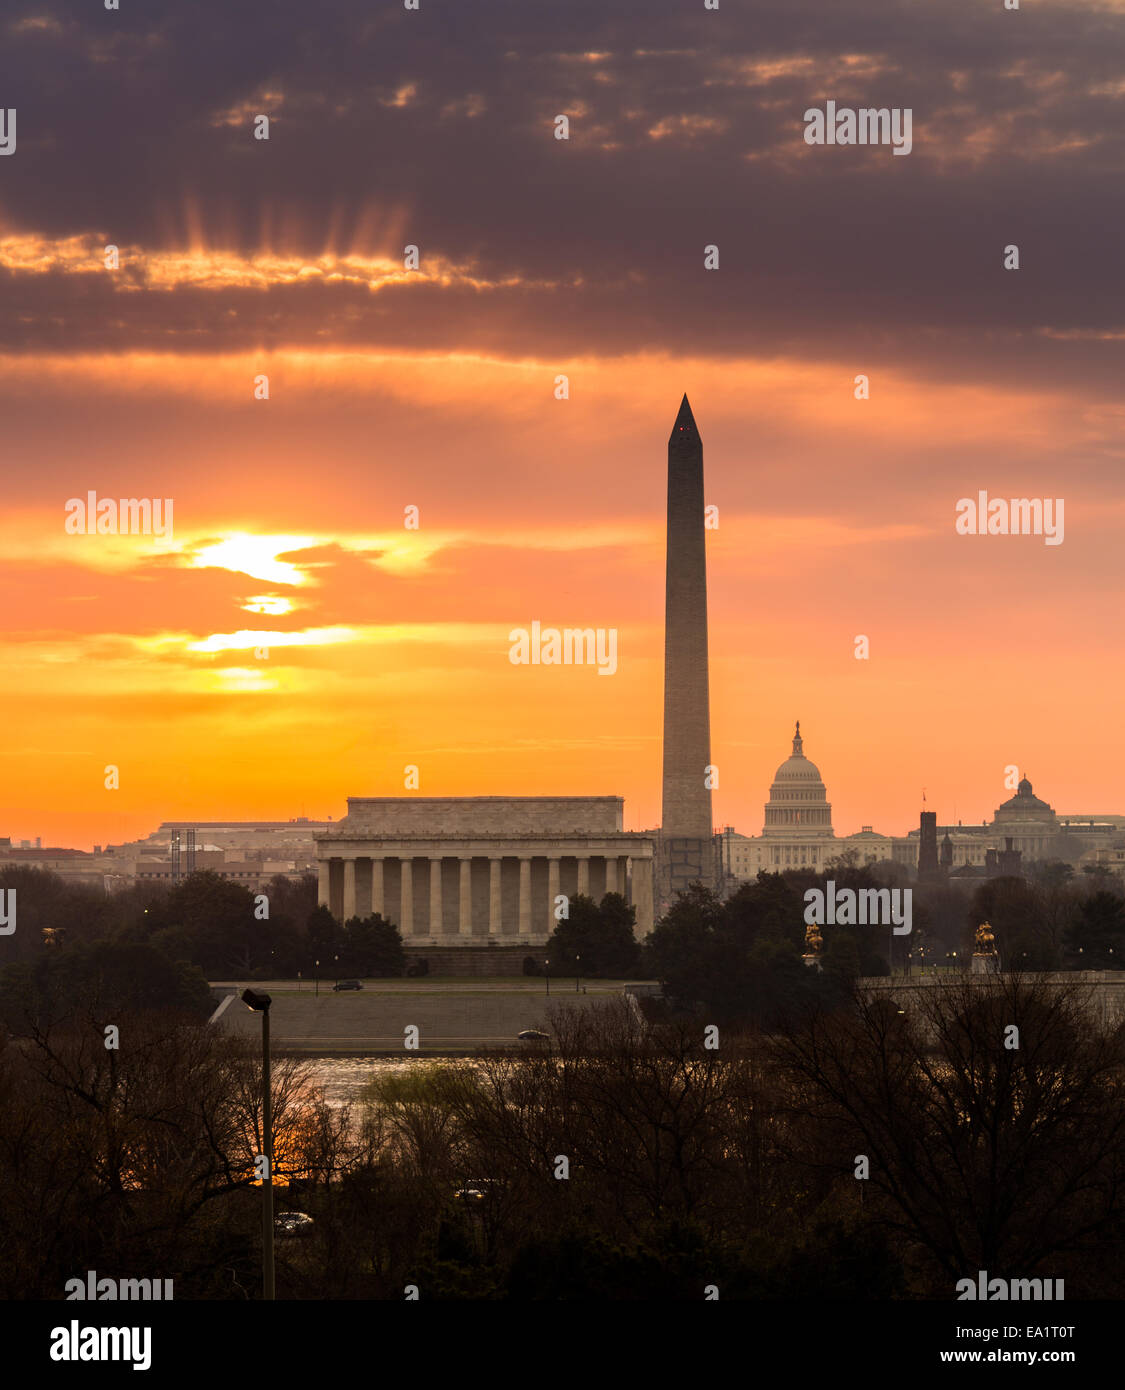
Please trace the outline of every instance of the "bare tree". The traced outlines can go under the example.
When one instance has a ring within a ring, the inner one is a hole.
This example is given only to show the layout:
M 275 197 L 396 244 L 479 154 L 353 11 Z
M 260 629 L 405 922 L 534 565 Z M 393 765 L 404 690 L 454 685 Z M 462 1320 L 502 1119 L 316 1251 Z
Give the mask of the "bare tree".
M 1037 1271 L 1059 1275 L 1071 1254 L 1085 1252 L 1089 1273 L 1120 1236 L 1125 1205 L 1125 1032 L 1100 1029 L 1086 989 L 1007 976 L 914 990 L 904 1011 L 885 998 L 857 999 L 851 1013 L 812 1016 L 774 1041 L 772 1051 L 793 1085 L 788 1115 L 801 1144 L 793 1160 L 867 1194 L 866 1213 L 907 1239 L 939 1273 L 937 1287 L 951 1294 L 954 1282 L 981 1269 L 1002 1277 L 1029 1277 Z M 869 1159 L 870 1179 L 855 1182 L 858 1156 Z

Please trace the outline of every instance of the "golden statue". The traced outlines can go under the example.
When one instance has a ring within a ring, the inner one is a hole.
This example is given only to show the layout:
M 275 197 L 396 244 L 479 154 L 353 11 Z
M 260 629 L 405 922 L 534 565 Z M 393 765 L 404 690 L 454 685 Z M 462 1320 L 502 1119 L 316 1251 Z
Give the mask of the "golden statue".
M 806 955 L 819 956 L 823 943 L 822 936 L 816 923 L 806 926 Z
M 982 922 L 976 930 L 974 956 L 996 956 L 995 943 L 990 923 Z

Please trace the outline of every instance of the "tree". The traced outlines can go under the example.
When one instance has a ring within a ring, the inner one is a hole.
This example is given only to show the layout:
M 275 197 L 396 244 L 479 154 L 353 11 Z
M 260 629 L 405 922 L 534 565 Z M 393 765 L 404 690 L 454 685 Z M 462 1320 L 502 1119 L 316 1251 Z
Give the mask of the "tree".
M 974 931 L 982 922 L 989 921 L 995 937 L 1003 970 L 1048 971 L 1058 969 L 1061 962 L 1059 949 L 1053 940 L 1043 909 L 1042 899 L 1035 888 L 1019 877 L 1000 877 L 983 882 L 974 892 L 968 914 L 968 930 L 962 947 L 971 953 Z
M 1030 868 L 1030 876 L 1035 883 L 1050 887 L 1064 887 L 1072 881 L 1074 872 L 1072 867 L 1068 862 L 1057 860 L 1034 862 Z
M 724 910 L 715 893 L 695 884 L 685 893 L 679 894 L 677 900 L 656 924 L 644 943 L 645 970 L 660 979 L 668 995 L 686 1001 L 703 1001 L 711 989 L 711 950 Z
M 105 1048 L 96 1007 L 35 1030 L 20 1046 L 0 1047 L 0 1227 L 4 1232 L 5 1259 L 0 1262 L 0 1298 L 60 1298 L 65 1280 L 88 1269 L 175 1277 L 175 1297 L 245 1297 L 260 1279 L 260 1195 L 254 1191 L 255 1155 L 261 1152 L 261 1062 L 257 1046 L 160 1010 L 114 1012 L 121 1048 Z M 348 1115 L 332 1113 L 308 1087 L 304 1063 L 278 1058 L 273 1071 L 275 1170 L 281 1181 L 294 1177 L 322 1185 L 348 1167 Z M 279 1250 L 279 1287 L 286 1277 L 284 1250 Z
M 1116 1249 L 1125 1218 L 1125 1030 L 1102 1027 L 1087 989 L 1004 976 L 960 980 L 913 991 L 902 1011 L 888 998 L 857 998 L 850 1012 L 808 1017 L 769 1044 L 791 1085 L 791 1160 L 808 1173 L 835 1174 L 842 1192 L 863 1191 L 867 1215 L 906 1242 L 903 1257 L 923 1270 L 930 1285 L 952 1298 L 955 1281 L 983 1269 L 1002 1277 L 1067 1276 L 1067 1297 L 1117 1296 Z M 856 1155 L 867 1157 L 870 1176 L 856 1183 Z
M 1076 918 L 1066 938 L 1067 962 L 1073 968 L 1092 970 L 1125 969 L 1125 902 L 1110 892 L 1097 891 L 1079 904 Z
M 305 967 L 310 968 L 316 958 L 326 962 L 345 949 L 346 939 L 343 927 L 327 906 L 321 905 L 313 909 L 307 917 L 306 926 Z
M 829 933 L 822 960 L 822 968 L 825 975 L 837 987 L 841 994 L 848 994 L 860 974 L 860 953 L 855 939 L 848 930 L 836 930 Z
M 174 960 L 147 943 L 101 941 L 45 951 L 34 965 L 18 964 L 0 972 L 0 1012 L 10 1032 L 24 1035 L 90 1015 L 101 1025 L 116 1024 L 123 1014 L 150 1011 L 205 1020 L 214 1009 L 207 981 L 196 966 Z
M 372 914 L 363 919 L 357 917 L 347 920 L 344 929 L 344 949 L 341 953 L 348 970 L 354 970 L 358 975 L 374 977 L 397 977 L 403 974 L 405 966 L 404 946 L 398 927 L 378 914 Z
M 557 921 L 548 943 L 548 951 L 553 969 L 561 973 L 581 973 L 589 977 L 621 978 L 635 972 L 639 962 L 639 951 L 635 938 L 635 910 L 621 894 L 607 893 L 599 905 L 584 895 L 577 895 L 569 900 L 568 916 Z
M 208 870 L 188 875 L 170 891 L 166 898 L 153 904 L 144 920 L 153 943 L 177 958 L 186 959 L 199 966 L 211 979 L 233 972 L 250 973 L 255 966 L 269 963 L 270 923 L 255 918 L 254 895 L 245 887 Z
M 601 977 L 622 978 L 635 973 L 639 964 L 640 952 L 635 933 L 636 921 L 635 907 L 620 893 L 613 892 L 605 894 L 600 905 L 601 929 L 594 954 L 594 973 Z
M 4 958 L 7 963 L 19 960 L 29 961 L 38 957 L 44 946 L 44 930 L 57 933 L 55 940 L 71 944 L 95 938 L 107 929 L 109 900 L 103 892 L 89 886 L 70 883 L 49 871 L 21 866 L 0 869 L 0 891 L 15 893 L 18 907 L 18 931 L 4 939 Z
M 717 1020 L 749 1022 L 766 1026 L 779 1015 L 800 1006 L 822 986 L 800 960 L 804 945 L 803 902 L 795 886 L 783 875 L 761 873 L 755 883 L 746 884 L 724 905 L 708 890 L 698 887 L 681 897 L 646 939 L 646 966 L 662 980 L 667 997 L 684 1005 L 703 1005 Z

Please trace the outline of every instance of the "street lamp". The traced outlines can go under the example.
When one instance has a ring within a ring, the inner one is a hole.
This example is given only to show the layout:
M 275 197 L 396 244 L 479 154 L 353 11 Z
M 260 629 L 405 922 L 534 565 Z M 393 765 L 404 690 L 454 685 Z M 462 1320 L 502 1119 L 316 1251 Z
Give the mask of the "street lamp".
M 300 971 L 298 971 L 297 974 L 298 984 L 298 988 L 300 992 L 301 989 L 301 980 L 302 976 Z
M 575 992 L 579 993 L 580 965 L 580 955 L 576 954 L 575 958 L 576 970 Z
M 315 994 L 317 998 L 319 994 L 319 958 L 315 962 Z
M 549 997 L 550 990 L 550 976 L 549 972 L 550 968 L 550 963 L 549 959 L 544 962 L 546 978 L 546 992 Z
M 338 963 L 339 957 L 337 953 L 334 957 L 334 960 L 336 968 L 335 972 L 336 976 L 336 984 L 339 985 L 339 976 Z
M 269 1014 L 271 996 L 247 988 L 240 997 L 250 1009 L 262 1013 L 263 1083 L 263 1145 L 266 1171 L 262 1181 L 263 1189 L 263 1299 L 275 1300 L 273 1188 L 273 1162 Z

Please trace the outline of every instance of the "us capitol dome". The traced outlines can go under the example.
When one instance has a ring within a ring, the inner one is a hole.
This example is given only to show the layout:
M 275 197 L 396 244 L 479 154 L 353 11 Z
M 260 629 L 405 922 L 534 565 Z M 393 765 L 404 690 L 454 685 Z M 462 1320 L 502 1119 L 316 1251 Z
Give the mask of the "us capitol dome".
M 762 834 L 764 867 L 821 866 L 830 855 L 838 852 L 837 847 L 824 843 L 834 840 L 830 805 L 819 768 L 805 756 L 798 720 L 790 756 L 778 768 L 770 788 Z

